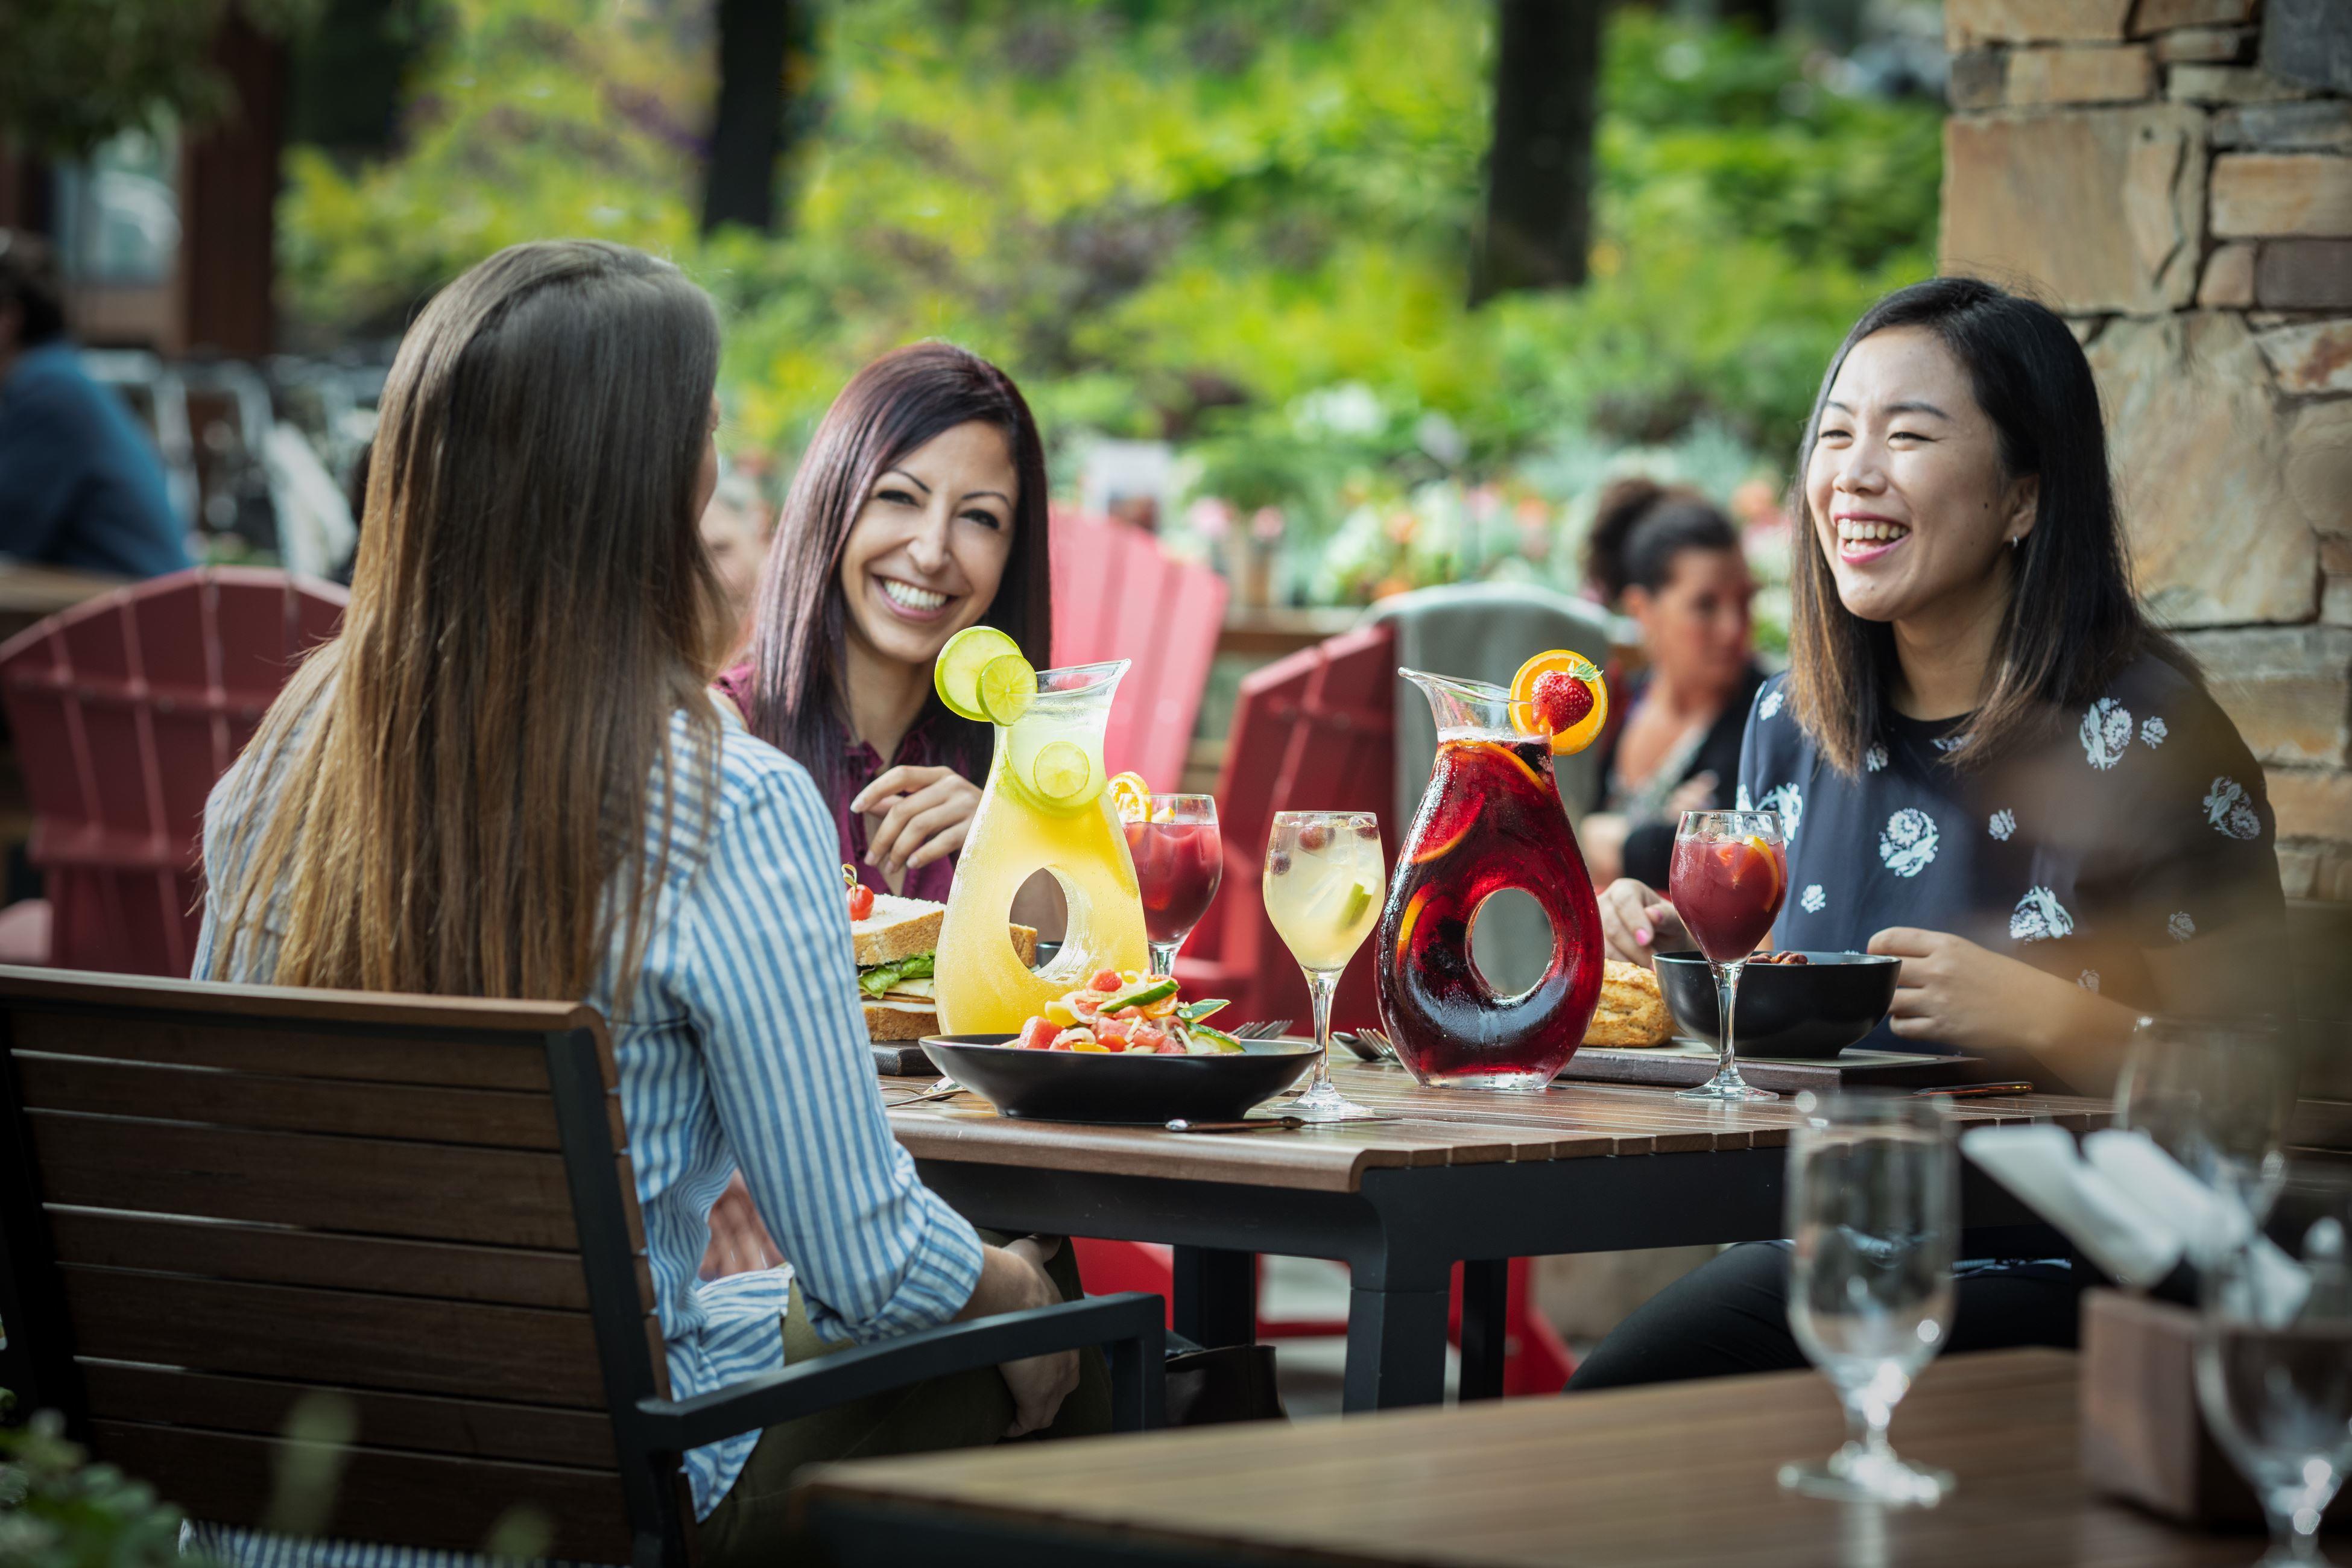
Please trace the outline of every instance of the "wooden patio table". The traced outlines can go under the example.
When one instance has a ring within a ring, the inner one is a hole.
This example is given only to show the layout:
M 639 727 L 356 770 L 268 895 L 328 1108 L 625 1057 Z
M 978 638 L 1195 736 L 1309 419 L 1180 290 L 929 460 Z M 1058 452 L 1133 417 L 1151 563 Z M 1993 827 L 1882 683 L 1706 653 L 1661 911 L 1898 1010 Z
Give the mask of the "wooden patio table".
M 2078 1466 L 2075 1362 L 2071 1352 L 2032 1349 L 1951 1357 L 1932 1365 L 1897 1412 L 1892 1434 L 1901 1454 L 1953 1470 L 1958 1489 L 1933 1510 L 1836 1503 L 1782 1494 L 1774 1477 L 1781 1461 L 1822 1458 L 1843 1439 L 1843 1425 L 1826 1381 L 1809 1370 L 1303 1424 L 1269 1423 L 837 1465 L 814 1471 L 794 1505 L 838 1564 L 952 1560 L 966 1568 L 1057 1561 L 1169 1568 L 1192 1563 L 1446 1564 L 1472 1568 L 1608 1563 L 1612 1568 L 1821 1568 L 1824 1564 L 2190 1568 L 2250 1563 L 2261 1548 L 2254 1537 L 2191 1533 L 2090 1494 Z
M 1541 1092 L 1510 1094 L 1420 1089 L 1398 1068 L 1349 1064 L 1334 1068 L 1342 1092 L 1399 1120 L 1221 1135 L 1005 1118 L 972 1095 L 891 1110 L 891 1124 L 927 1183 L 976 1224 L 1001 1230 L 1176 1244 L 1175 1329 L 1203 1345 L 1244 1343 L 1255 1337 L 1254 1253 L 1337 1258 L 1352 1270 L 1343 1405 L 1350 1412 L 1442 1401 L 1452 1267 L 1465 1265 L 1461 1391 L 1467 1399 L 1500 1394 L 1507 1260 L 1519 1257 L 1764 1239 L 1783 1235 L 1783 1148 L 1800 1115 L 1792 1100 L 1740 1106 L 1695 1105 L 1657 1089 L 1559 1083 Z M 1963 1256 L 2047 1255 L 2063 1249 L 2006 1190 L 1963 1164 Z M 2053 1095 L 1956 1101 L 1956 1115 L 1969 1124 L 2044 1121 L 2084 1131 L 2105 1120 L 2106 1102 Z

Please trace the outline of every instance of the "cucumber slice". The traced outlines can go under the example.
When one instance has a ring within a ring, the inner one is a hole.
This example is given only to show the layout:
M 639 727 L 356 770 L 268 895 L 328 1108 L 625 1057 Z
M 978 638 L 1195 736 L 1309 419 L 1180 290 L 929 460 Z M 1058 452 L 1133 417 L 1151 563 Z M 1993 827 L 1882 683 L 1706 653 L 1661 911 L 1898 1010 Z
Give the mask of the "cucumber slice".
M 979 721 L 989 721 L 989 716 L 981 706 L 980 679 L 982 669 L 994 659 L 1021 652 L 1013 638 L 996 627 L 977 624 L 958 633 L 947 642 L 935 662 L 934 687 L 942 702 L 958 716 Z
M 1189 1025 L 1195 1024 L 1211 1016 L 1230 1005 L 1226 999 L 1203 999 L 1181 1005 L 1177 1010 L 1177 1018 Z
M 1174 995 L 1178 989 L 1178 984 L 1171 976 L 1114 996 L 1103 1005 L 1099 1011 L 1106 1015 L 1150 1005 Z

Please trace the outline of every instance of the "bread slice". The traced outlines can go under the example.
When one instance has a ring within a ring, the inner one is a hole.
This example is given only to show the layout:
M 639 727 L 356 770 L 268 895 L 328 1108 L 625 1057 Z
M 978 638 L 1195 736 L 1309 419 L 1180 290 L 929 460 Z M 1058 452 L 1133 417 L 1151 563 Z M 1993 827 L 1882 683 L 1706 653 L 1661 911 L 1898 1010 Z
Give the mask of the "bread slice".
M 855 963 L 861 968 L 896 962 L 920 953 L 935 951 L 946 905 L 877 893 L 872 911 L 866 920 L 852 921 Z
M 877 1043 L 913 1041 L 939 1032 L 936 1006 L 928 1002 L 865 1000 L 863 1004 L 865 1020 L 870 1041 Z
M 866 920 L 852 921 L 854 962 L 861 969 L 898 961 L 919 953 L 936 952 L 946 905 L 877 893 L 874 909 Z M 1035 929 L 1011 923 L 1008 931 L 1024 965 L 1034 967 L 1039 933 Z

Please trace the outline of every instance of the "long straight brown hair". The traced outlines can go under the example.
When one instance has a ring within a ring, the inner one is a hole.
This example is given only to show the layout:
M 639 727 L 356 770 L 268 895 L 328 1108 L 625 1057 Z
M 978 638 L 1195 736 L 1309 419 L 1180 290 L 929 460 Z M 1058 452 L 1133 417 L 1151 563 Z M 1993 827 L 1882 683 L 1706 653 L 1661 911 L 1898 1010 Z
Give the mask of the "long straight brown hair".
M 1882 297 L 1851 329 L 1825 373 L 1797 456 L 1793 506 L 1790 697 L 1792 712 L 1840 773 L 1854 775 L 1878 736 L 1896 669 L 1892 629 L 1857 616 L 1843 605 L 1814 528 L 1804 480 L 1826 401 L 1846 356 L 1858 342 L 1880 331 L 1913 326 L 1933 332 L 1966 370 L 1974 395 L 1995 426 L 2004 475 L 2039 477 L 2035 524 L 2006 563 L 2013 586 L 1999 628 L 1989 678 L 1965 742 L 1946 758 L 1955 766 L 1977 767 L 2045 731 L 2067 707 L 2080 708 L 2142 651 L 2153 652 L 2197 680 L 2193 660 L 2147 619 L 2132 590 L 2127 552 L 2112 486 L 2096 383 L 2087 359 L 2063 321 L 2042 304 L 1978 279 L 1948 276 L 1923 281 Z
M 751 731 L 803 763 L 830 796 L 837 792 L 848 721 L 844 669 L 846 608 L 838 580 L 843 552 L 859 512 L 882 474 L 909 453 L 956 426 L 980 421 L 1005 437 L 1018 479 L 1010 552 L 996 597 L 980 620 L 1011 635 L 1034 667 L 1050 665 L 1051 594 L 1046 471 L 1038 428 L 1025 401 L 1009 376 L 984 359 L 944 342 L 923 342 L 891 351 L 859 371 L 828 409 L 793 479 L 762 574 L 751 650 L 752 683 L 745 719 Z M 932 759 L 971 773 L 986 762 L 990 728 L 950 714 L 933 693 L 920 719 L 947 754 Z
M 701 689 L 722 649 L 719 592 L 693 516 L 719 345 L 709 300 L 673 267 L 614 244 L 563 240 L 517 245 L 481 262 L 440 291 L 404 337 L 383 395 L 352 596 L 340 634 L 310 658 L 269 710 L 247 759 L 265 782 L 284 763 L 284 788 L 265 816 L 231 826 L 256 845 L 222 896 L 215 974 L 233 974 L 235 949 L 268 925 L 277 984 L 517 998 L 578 998 L 591 986 L 620 924 L 624 1005 L 643 952 L 648 902 L 670 853 L 678 769 L 667 745 L 672 713 L 686 710 L 705 807 L 714 773 L 717 721 Z M 664 769 L 662 822 L 647 822 L 655 768 Z

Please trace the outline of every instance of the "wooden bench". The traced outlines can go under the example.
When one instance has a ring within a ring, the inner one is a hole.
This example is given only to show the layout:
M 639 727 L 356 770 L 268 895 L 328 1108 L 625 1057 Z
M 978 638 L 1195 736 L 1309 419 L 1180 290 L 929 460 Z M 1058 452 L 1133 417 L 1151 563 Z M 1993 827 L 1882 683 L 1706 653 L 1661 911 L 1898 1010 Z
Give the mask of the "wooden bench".
M 696 1554 L 679 1457 L 688 1448 L 934 1376 L 1090 1343 L 1108 1350 L 1120 1429 L 1160 1425 L 1163 1327 L 1158 1298 L 1122 1294 L 936 1329 L 836 1354 L 688 1399 L 671 1399 L 607 1030 L 591 1007 L 224 985 L 0 967 L 0 1379 L 26 1408 L 55 1407 L 90 1449 L 207 1521 L 257 1527 L 268 1515 L 289 1413 L 323 1390 L 356 1419 L 321 1536 L 474 1552 L 519 1508 L 541 1516 L 550 1556 L 593 1563 L 686 1563 Z

